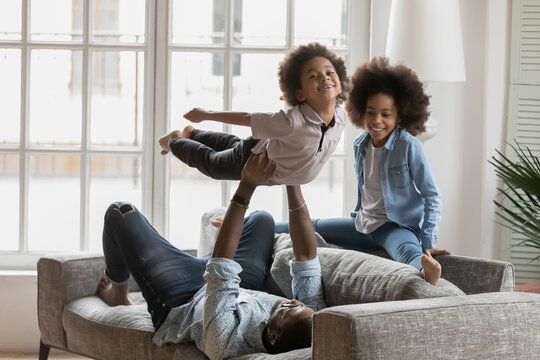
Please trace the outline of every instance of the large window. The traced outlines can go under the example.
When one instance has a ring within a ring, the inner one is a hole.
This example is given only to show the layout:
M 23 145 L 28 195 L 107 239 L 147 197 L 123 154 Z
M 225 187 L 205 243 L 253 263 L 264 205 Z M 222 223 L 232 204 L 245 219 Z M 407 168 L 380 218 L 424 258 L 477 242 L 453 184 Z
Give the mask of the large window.
M 171 5 L 171 30 L 167 48 L 169 61 L 167 78 L 170 79 L 169 110 L 169 129 L 181 129 L 190 123 L 182 118 L 182 114 L 195 106 L 216 110 L 275 112 L 286 107 L 282 100 L 277 78 L 278 65 L 288 51 L 299 44 L 315 41 L 324 43 L 346 59 L 348 48 L 348 35 L 347 0 L 298 0 L 293 2 L 285 0 L 262 1 L 244 0 L 203 0 L 195 2 L 188 0 L 172 0 Z M 170 182 L 168 231 L 170 240 L 177 245 L 196 248 L 199 235 L 200 214 L 213 208 L 225 205 L 237 183 L 215 181 L 188 167 L 172 156 L 170 160 Z M 315 181 L 303 188 L 313 216 L 335 216 L 342 213 L 343 195 L 343 144 L 338 150 Z M 283 211 L 285 204 L 284 187 L 275 186 L 257 189 L 249 209 L 264 209 L 272 213 L 277 221 L 285 220 Z M 224 125 L 213 122 L 204 122 L 195 126 L 203 129 L 225 131 L 243 137 L 250 135 L 250 128 Z M 322 14 L 325 21 L 312 21 Z
M 2 114 L 0 122 L 0 187 L 3 199 L 0 203 L 1 234 L 0 251 L 4 254 L 22 255 L 58 251 L 101 250 L 101 233 L 103 214 L 109 202 L 125 199 L 142 208 L 150 208 L 151 188 L 144 171 L 148 164 L 147 154 L 150 148 L 144 141 L 152 129 L 151 113 L 145 109 L 146 101 L 152 94 L 147 80 L 153 75 L 147 59 L 153 57 L 152 45 L 147 39 L 147 15 L 150 5 L 143 0 L 20 0 L 0 2 L 1 23 L 0 28 L 0 107 Z
M 133 202 L 162 233 L 180 248 L 197 248 L 200 218 L 204 212 L 227 204 L 236 182 L 210 180 L 170 156 L 160 156 L 156 138 L 172 129 L 180 129 L 189 124 L 181 115 L 193 107 L 221 110 L 274 112 L 284 108 L 277 80 L 278 64 L 287 52 L 299 44 L 315 41 L 322 42 L 348 61 L 351 53 L 351 0 L 156 0 L 12 0 L 0 2 L 0 191 L 0 249 L 1 267 L 28 267 L 42 253 L 54 251 L 100 251 L 104 211 L 111 202 L 121 200 Z M 347 147 L 342 143 L 318 178 L 303 188 L 313 216 L 337 216 L 344 212 Z M 286 220 L 284 188 L 276 186 L 257 190 L 250 209 L 264 209 L 272 213 L 277 221 Z M 196 127 L 233 133 L 240 136 L 249 136 L 249 129 L 204 121 Z

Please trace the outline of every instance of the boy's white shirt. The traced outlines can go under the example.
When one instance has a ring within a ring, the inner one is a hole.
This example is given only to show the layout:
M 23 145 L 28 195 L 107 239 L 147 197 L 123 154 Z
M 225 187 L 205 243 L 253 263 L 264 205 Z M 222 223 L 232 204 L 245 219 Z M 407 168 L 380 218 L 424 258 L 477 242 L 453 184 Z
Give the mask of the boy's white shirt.
M 316 112 L 307 104 L 300 104 L 292 108 L 276 113 L 252 113 L 251 118 L 251 130 L 254 138 L 261 139 L 252 150 L 253 153 L 258 154 L 266 152 L 270 159 L 276 161 L 276 169 L 269 180 L 274 183 L 288 185 L 301 185 L 311 182 L 320 172 L 324 165 L 336 148 L 344 130 L 348 115 L 342 107 L 336 105 L 334 117 L 335 123 L 333 127 L 329 127 L 325 133 L 320 152 L 319 145 L 321 137 L 321 126 L 325 123 Z

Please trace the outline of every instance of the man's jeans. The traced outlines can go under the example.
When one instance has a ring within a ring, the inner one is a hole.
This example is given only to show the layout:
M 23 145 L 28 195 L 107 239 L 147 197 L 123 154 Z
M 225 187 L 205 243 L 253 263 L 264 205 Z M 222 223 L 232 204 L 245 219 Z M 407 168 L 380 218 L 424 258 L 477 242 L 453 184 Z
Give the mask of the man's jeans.
M 346 248 L 360 251 L 364 250 L 385 249 L 391 258 L 402 263 L 408 264 L 420 270 L 422 267 L 420 258 L 423 253 L 419 240 L 414 231 L 399 225 L 393 222 L 388 222 L 381 226 L 371 233 L 365 234 L 358 232 L 355 227 L 355 217 L 345 218 L 316 219 L 312 220 L 315 231 L 321 235 L 327 242 L 336 245 Z M 276 223 L 275 233 L 289 233 L 288 222 Z
M 159 327 L 171 309 L 186 303 L 205 284 L 203 276 L 210 254 L 204 258 L 198 258 L 176 248 L 161 236 L 135 207 L 129 203 L 117 202 L 110 205 L 106 213 L 103 235 L 103 249 L 105 257 L 107 276 L 116 283 L 122 283 L 128 280 L 131 274 L 137 283 L 147 303 L 155 328 Z M 240 274 L 241 282 L 240 286 L 247 289 L 260 290 L 264 283 L 271 261 L 274 237 L 274 221 L 271 215 L 259 210 L 246 217 L 240 241 L 234 260 L 242 266 L 243 270 Z

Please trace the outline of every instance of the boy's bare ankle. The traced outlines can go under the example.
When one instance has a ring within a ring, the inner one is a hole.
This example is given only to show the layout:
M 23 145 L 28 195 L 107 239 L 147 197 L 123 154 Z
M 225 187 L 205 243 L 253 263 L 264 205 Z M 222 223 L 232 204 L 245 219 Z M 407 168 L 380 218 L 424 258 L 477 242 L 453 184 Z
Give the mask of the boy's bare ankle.
M 184 128 L 181 136 L 184 138 L 189 139 L 193 130 L 195 128 L 189 125 L 185 127 Z

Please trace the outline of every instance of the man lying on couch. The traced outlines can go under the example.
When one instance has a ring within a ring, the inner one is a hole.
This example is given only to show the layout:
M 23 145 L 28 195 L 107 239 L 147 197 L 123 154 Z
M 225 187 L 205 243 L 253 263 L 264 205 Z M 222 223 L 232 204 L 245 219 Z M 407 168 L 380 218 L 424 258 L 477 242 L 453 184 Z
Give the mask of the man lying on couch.
M 287 187 L 290 215 L 290 231 L 295 259 L 291 264 L 293 301 L 258 291 L 263 285 L 272 254 L 274 233 L 274 220 L 266 212 L 256 212 L 243 219 L 250 199 L 256 187 L 265 184 L 275 168 L 274 164 L 264 157 L 252 155 L 245 166 L 236 192 L 226 213 L 217 238 L 211 259 L 194 257 L 176 248 L 160 236 L 136 208 L 126 203 L 114 203 L 107 209 L 103 234 L 103 249 L 107 267 L 98 287 L 98 296 L 109 305 L 129 305 L 127 282 L 131 274 L 138 284 L 147 303 L 156 331 L 153 339 L 158 345 L 170 342 L 192 342 L 211 359 L 219 359 L 257 352 L 278 353 L 311 346 L 311 320 L 315 311 L 325 307 L 322 290 L 320 266 L 316 253 L 316 241 L 308 210 L 299 187 Z

